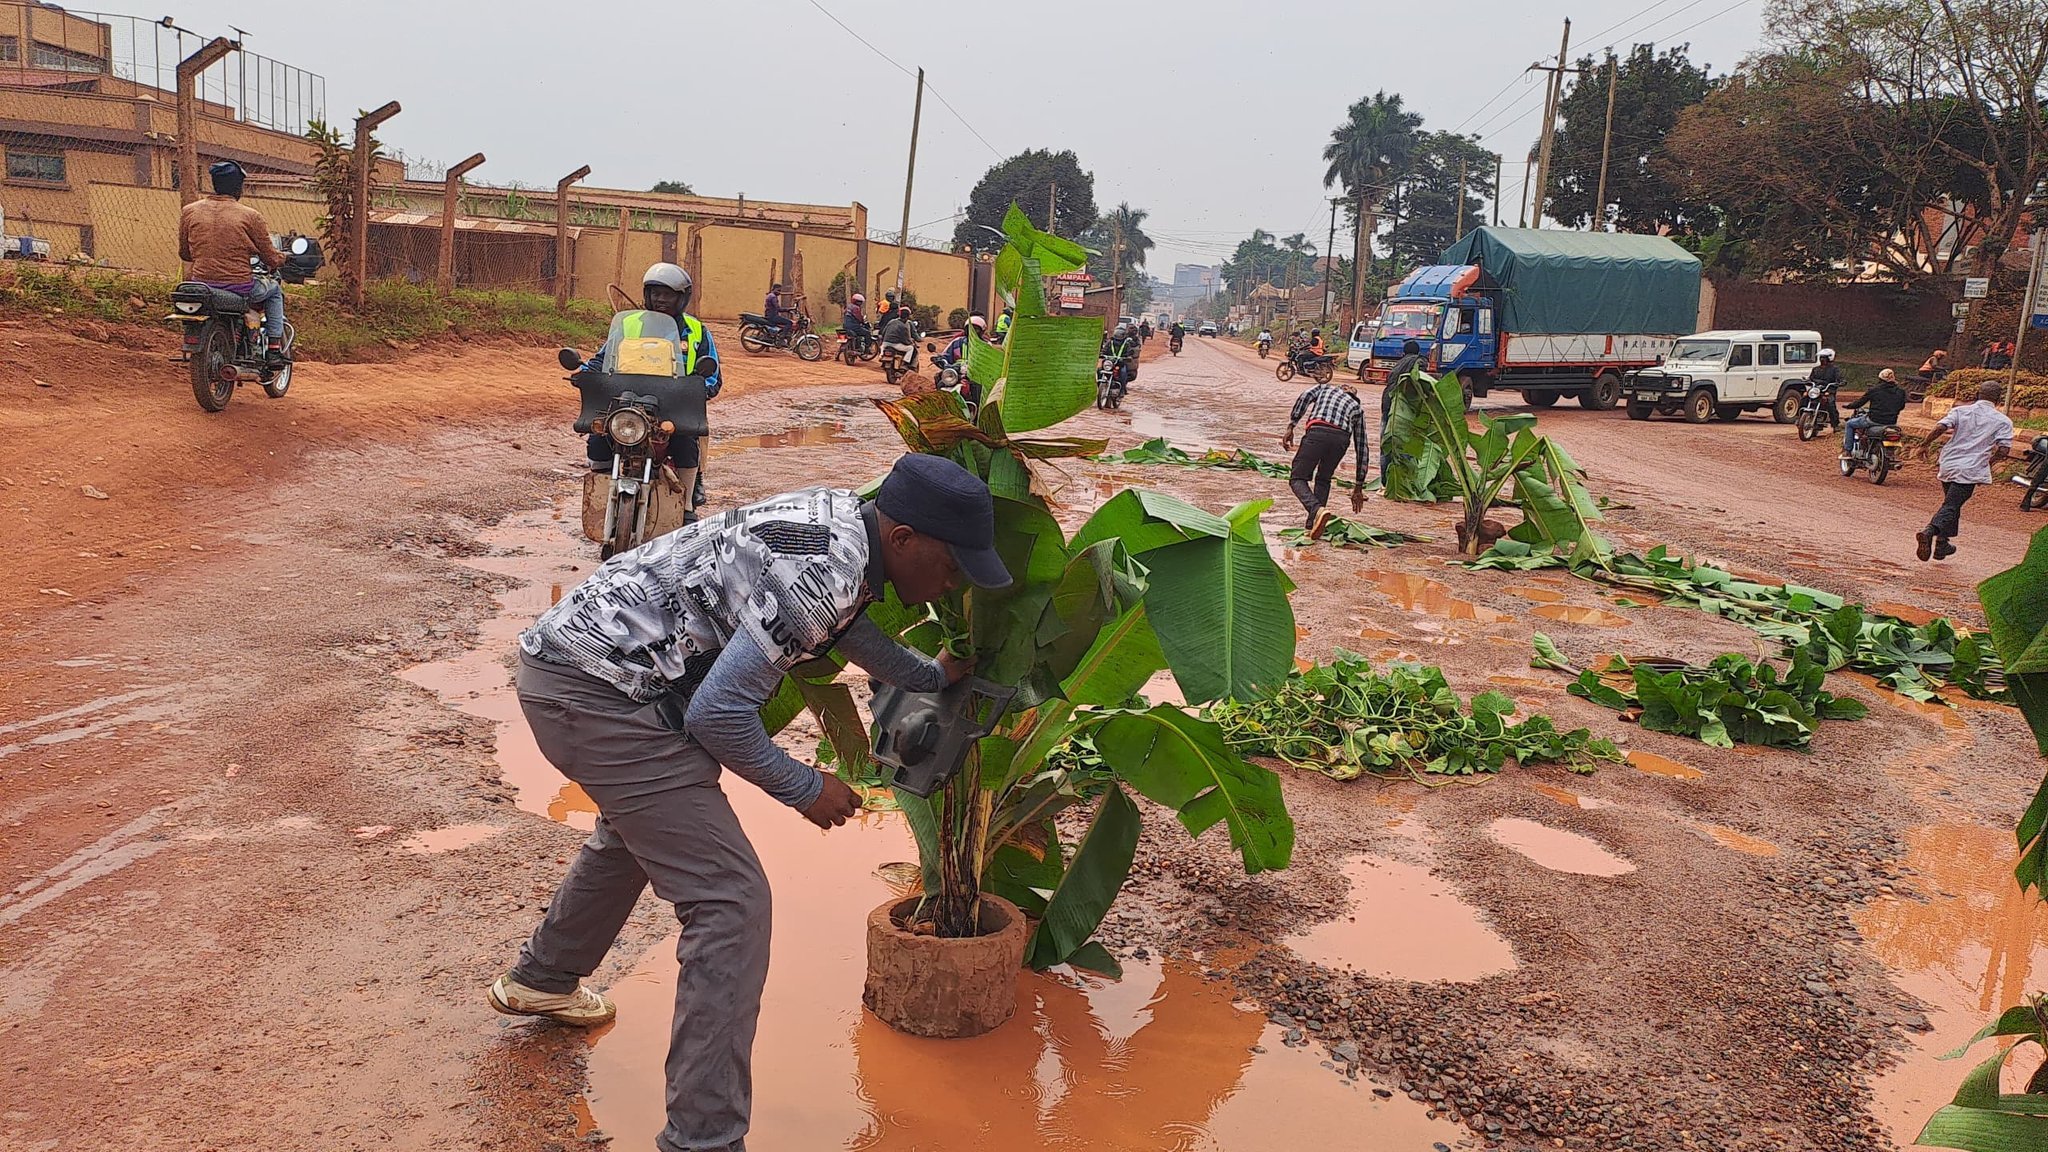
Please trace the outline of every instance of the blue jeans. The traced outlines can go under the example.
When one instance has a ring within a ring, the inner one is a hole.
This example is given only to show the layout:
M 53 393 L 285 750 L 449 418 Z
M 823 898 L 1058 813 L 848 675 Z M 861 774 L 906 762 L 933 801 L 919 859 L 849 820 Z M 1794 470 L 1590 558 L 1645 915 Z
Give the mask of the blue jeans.
M 1866 413 L 1860 411 L 1851 415 L 1844 425 L 1842 450 L 1845 455 L 1851 451 L 1854 438 L 1860 430 L 1878 426 L 1875 421 L 1870 419 Z

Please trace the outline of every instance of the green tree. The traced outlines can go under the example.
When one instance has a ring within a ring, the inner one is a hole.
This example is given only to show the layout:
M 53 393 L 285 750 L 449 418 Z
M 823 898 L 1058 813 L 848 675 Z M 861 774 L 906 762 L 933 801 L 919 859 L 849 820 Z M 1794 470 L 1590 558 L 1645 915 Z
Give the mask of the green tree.
M 955 227 L 954 245 L 990 253 L 1002 247 L 1001 226 L 1013 203 L 1023 211 L 1034 226 L 1064 237 L 1075 237 L 1095 224 L 1098 217 L 1092 173 L 1084 172 L 1074 151 L 1025 150 L 994 165 L 983 175 L 970 194 L 966 215 Z M 1049 205 L 1055 211 L 1054 219 L 1046 218 Z
M 671 180 L 663 180 L 655 183 L 649 191 L 657 193 L 683 195 L 695 195 L 693 189 L 687 182 Z
M 1559 109 L 1562 122 L 1553 146 L 1552 174 L 1545 214 L 1572 227 L 1599 227 L 1610 215 L 1618 231 L 1713 231 L 1712 211 L 1666 175 L 1657 164 L 1664 142 L 1685 109 L 1703 102 L 1712 87 L 1707 68 L 1690 63 L 1685 44 L 1658 53 L 1651 44 L 1640 44 L 1616 64 L 1613 137 L 1607 167 L 1606 212 L 1596 206 L 1607 114 L 1608 62 L 1584 56 Z
M 1407 173 L 1415 150 L 1422 117 L 1404 109 L 1401 96 L 1381 91 L 1350 106 L 1345 121 L 1333 130 L 1321 157 L 1327 162 L 1324 187 L 1340 186 L 1355 203 L 1355 264 L 1369 269 L 1372 258 L 1371 239 L 1377 229 L 1377 211 L 1397 180 Z M 1353 315 L 1363 314 L 1362 279 L 1353 290 Z
M 1135 284 L 1145 263 L 1147 254 L 1156 244 L 1144 231 L 1142 226 L 1149 214 L 1145 209 L 1134 209 L 1126 202 L 1121 202 L 1112 211 L 1098 219 L 1096 223 L 1076 238 L 1084 247 L 1102 254 L 1104 268 L 1117 244 L 1122 244 L 1115 278 L 1128 286 Z
M 1433 132 L 1421 137 L 1410 172 L 1397 193 L 1396 223 L 1388 239 L 1394 270 L 1438 263 L 1442 252 L 1458 237 L 1460 228 L 1467 232 L 1485 222 L 1485 208 L 1494 191 L 1494 154 L 1473 138 L 1446 132 Z M 1463 212 L 1460 218 L 1461 161 L 1463 165 Z
M 1260 284 L 1283 278 L 1287 255 L 1276 243 L 1274 234 L 1256 228 L 1251 236 L 1239 242 L 1230 258 L 1223 263 L 1221 275 L 1232 296 L 1243 297 Z

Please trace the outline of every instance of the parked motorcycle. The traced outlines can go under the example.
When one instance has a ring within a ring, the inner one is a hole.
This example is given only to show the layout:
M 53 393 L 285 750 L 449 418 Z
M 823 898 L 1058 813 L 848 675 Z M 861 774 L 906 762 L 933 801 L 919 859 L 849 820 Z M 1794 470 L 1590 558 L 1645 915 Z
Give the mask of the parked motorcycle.
M 290 386 L 293 368 L 289 361 L 274 370 L 267 363 L 268 342 L 263 330 L 264 312 L 260 306 L 252 307 L 242 294 L 196 282 L 182 282 L 172 292 L 172 320 L 183 326 L 181 359 L 189 364 L 194 397 L 206 412 L 219 412 L 227 406 L 238 382 L 258 382 L 271 399 L 284 398 Z M 325 263 L 317 242 L 306 236 L 288 240 L 285 265 L 274 273 L 284 283 L 302 284 Z M 294 350 L 295 327 L 287 319 L 281 347 L 288 358 Z M 272 275 L 252 257 L 252 278 L 267 279 Z
M 1836 386 L 1809 381 L 1804 387 L 1799 411 L 1795 419 L 1799 439 L 1803 442 L 1811 441 L 1821 433 L 1823 423 L 1832 432 L 1836 426 L 1831 403 Z
M 695 376 L 670 376 L 615 373 L 584 367 L 584 358 L 572 348 L 562 348 L 557 357 L 582 399 L 574 430 L 608 436 L 615 451 L 609 476 L 591 472 L 585 482 L 583 521 L 585 536 L 600 544 L 603 560 L 682 526 L 692 518 L 698 468 L 678 471 L 669 459 L 669 446 L 674 437 L 708 435 L 706 377 L 716 372 L 716 361 L 700 356 Z
M 2023 457 L 2026 466 L 2012 477 L 2013 482 L 2024 487 L 2020 507 L 2024 511 L 2048 507 L 2048 435 L 2036 437 Z
M 1272 344 L 1271 339 L 1262 339 L 1257 342 L 1257 352 L 1260 359 L 1264 359 L 1268 357 Z
M 742 312 L 739 333 L 741 345 L 752 354 L 764 354 L 773 349 L 791 350 L 805 362 L 816 362 L 823 357 L 822 341 L 812 329 L 810 317 L 800 313 L 788 316 L 788 324 L 780 328 L 771 327 L 763 315 Z
M 1290 357 L 1277 365 L 1275 371 L 1276 379 L 1282 382 L 1290 381 L 1297 373 L 1307 375 L 1318 383 L 1329 383 L 1334 377 L 1334 357 L 1327 355 L 1318 356 L 1304 353 L 1297 357 Z
M 1858 469 L 1869 470 L 1873 484 L 1882 485 L 1893 467 L 1902 435 L 1899 427 L 1886 425 L 1859 429 L 1848 454 L 1839 461 L 1840 472 L 1844 478 L 1853 476 Z
M 872 361 L 880 355 L 881 346 L 878 334 L 871 332 L 864 336 L 854 337 L 842 329 L 837 335 L 838 345 L 834 356 L 849 366 L 853 366 L 860 362 Z
M 1104 410 L 1118 409 L 1127 390 L 1121 379 L 1119 360 L 1105 356 L 1098 360 L 1096 408 Z

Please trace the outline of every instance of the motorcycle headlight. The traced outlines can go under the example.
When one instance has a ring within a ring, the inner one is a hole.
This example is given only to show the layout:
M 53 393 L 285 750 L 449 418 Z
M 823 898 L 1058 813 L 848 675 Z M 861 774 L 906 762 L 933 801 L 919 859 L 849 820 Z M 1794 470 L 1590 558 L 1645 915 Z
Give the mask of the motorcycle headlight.
M 646 415 L 637 409 L 625 408 L 613 413 L 607 421 L 607 433 L 615 445 L 626 447 L 636 446 L 647 439 L 650 429 L 650 425 Z

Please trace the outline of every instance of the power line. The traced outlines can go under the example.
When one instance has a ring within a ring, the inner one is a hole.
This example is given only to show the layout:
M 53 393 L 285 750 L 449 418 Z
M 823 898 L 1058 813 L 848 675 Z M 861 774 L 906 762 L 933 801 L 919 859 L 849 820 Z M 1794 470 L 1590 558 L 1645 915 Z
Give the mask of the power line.
M 1465 125 L 1482 113 L 1519 80 L 1527 78 L 1527 71 L 1524 72 L 1510 77 L 1509 81 L 1505 84 L 1484 103 L 1450 130 L 1454 133 L 1460 131 Z
M 1737 0 L 1737 2 L 1719 11 L 1692 24 L 1665 35 L 1666 40 L 1677 37 L 1701 25 L 1712 21 L 1754 1 L 1752 0 Z
M 1608 27 L 1583 38 L 1585 43 L 1598 41 L 1607 34 L 1623 26 L 1640 20 L 1674 0 L 1660 0 L 1655 4 L 1651 5 L 1649 9 L 1633 12 Z M 1702 0 L 1694 0 L 1685 6 L 1690 7 Z M 1667 15 L 1677 15 L 1676 11 Z M 1678 12 L 1686 10 L 1682 7 Z
M 826 8 L 817 0 L 806 0 L 809 4 L 874 54 L 906 76 L 914 76 L 915 72 L 882 51 Z M 955 119 L 996 156 L 1000 159 L 1002 155 L 936 88 L 927 77 L 924 85 Z

